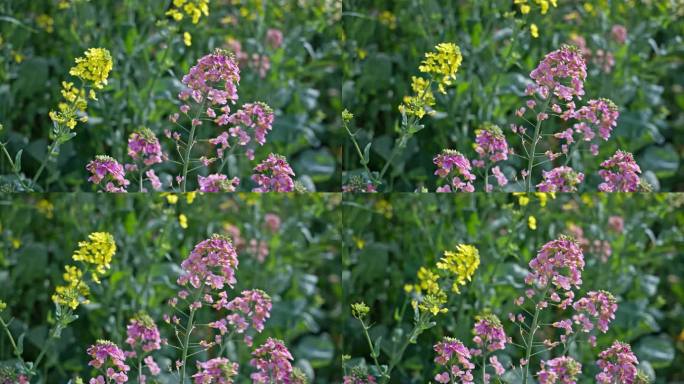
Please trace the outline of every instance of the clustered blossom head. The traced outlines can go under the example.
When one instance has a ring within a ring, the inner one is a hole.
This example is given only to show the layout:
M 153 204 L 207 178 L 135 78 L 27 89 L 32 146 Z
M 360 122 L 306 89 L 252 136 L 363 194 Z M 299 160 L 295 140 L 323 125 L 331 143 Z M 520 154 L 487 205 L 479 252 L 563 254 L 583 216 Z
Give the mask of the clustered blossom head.
M 112 158 L 105 155 L 99 155 L 93 160 L 91 160 L 87 165 L 85 169 L 91 173 L 91 175 L 87 180 L 97 185 L 104 181 L 106 182 L 104 190 L 108 192 L 126 192 L 126 188 L 130 183 L 125 177 L 125 171 L 122 165 Z
M 292 178 L 295 174 L 285 157 L 271 153 L 267 158 L 257 165 L 254 169 L 254 173 L 252 176 L 252 180 L 257 183 L 257 187 L 253 189 L 253 192 L 292 192 L 294 189 L 294 182 Z
M 219 126 L 230 124 L 234 126 L 228 130 L 230 137 L 236 137 L 238 145 L 246 146 L 252 139 L 247 130 L 248 129 L 253 130 L 253 136 L 255 141 L 260 145 L 264 145 L 266 141 L 266 136 L 271 129 L 274 119 L 274 114 L 271 108 L 264 103 L 260 102 L 244 104 L 241 109 L 229 116 L 224 114 L 216 118 L 215 121 Z M 209 111 L 210 116 L 216 113 Z
M 576 384 L 577 378 L 581 372 L 582 367 L 580 363 L 570 357 L 564 356 L 541 362 L 541 370 L 537 373 L 540 384 Z
M 472 371 L 476 367 L 471 361 L 471 354 L 467 347 L 464 346 L 463 343 L 456 339 L 448 337 L 444 337 L 441 341 L 434 345 L 434 350 L 437 354 L 434 360 L 437 364 L 445 367 L 448 371 L 440 373 L 435 376 L 434 380 L 440 383 L 449 383 L 452 376 L 464 384 L 474 384 Z
M 463 244 L 458 244 L 455 251 L 445 251 L 443 257 L 436 263 L 437 269 L 449 272 L 449 277 L 453 278 L 452 289 L 453 293 L 460 293 L 459 286 L 465 285 L 467 281 L 471 281 L 472 277 L 480 264 L 479 252 L 477 248 L 471 245 Z
M 478 130 L 476 134 L 476 140 L 475 151 L 477 152 L 481 159 L 487 158 L 494 163 L 500 161 L 508 160 L 509 148 L 506 139 L 502 131 L 498 126 L 491 124 L 486 124 L 483 128 Z
M 462 62 L 462 57 L 460 49 L 455 43 L 441 43 L 435 46 L 436 52 L 427 52 L 423 61 L 419 67 L 421 72 L 430 74 L 438 84 L 438 88 L 441 93 L 446 93 L 445 87 L 451 85 Z
M 25 375 L 17 373 L 14 368 L 6 367 L 0 367 L 0 384 L 30 384 L 29 379 Z
M 536 82 L 527 87 L 527 93 L 530 95 L 537 93 L 542 99 L 546 99 L 551 93 L 559 98 L 568 102 L 572 101 L 573 97 L 580 99 L 584 94 L 584 89 L 583 84 L 587 74 L 586 69 L 586 64 L 579 50 L 573 46 L 564 45 L 559 49 L 548 54 L 530 74 L 530 76 Z M 569 80 L 569 86 L 562 83 Z
M 226 358 L 215 358 L 204 362 L 197 362 L 198 372 L 192 376 L 194 384 L 232 384 L 238 373 L 238 369 L 239 365 L 230 361 Z
M 535 257 L 529 264 L 531 271 L 526 278 L 526 283 L 530 284 L 535 283 L 542 287 L 546 287 L 550 284 L 556 288 L 571 292 L 573 284 L 577 289 L 582 283 L 581 274 L 585 264 L 582 251 L 578 244 L 572 239 L 565 236 L 562 236 L 557 239 L 544 244 Z
M 210 327 L 218 329 L 222 335 L 226 333 L 230 324 L 234 331 L 239 334 L 244 333 L 249 327 L 251 321 L 251 325 L 257 333 L 263 331 L 265 322 L 270 316 L 272 305 L 271 297 L 261 290 L 256 289 L 243 291 L 240 297 L 235 298 L 229 302 L 225 291 L 219 293 L 219 299 L 212 305 L 216 310 L 225 309 L 232 312 L 225 318 L 209 324 Z
M 507 338 L 502 325 L 497 316 L 493 314 L 487 314 L 480 317 L 474 326 L 474 331 L 475 335 L 473 341 L 479 348 L 472 351 L 474 355 L 479 355 L 485 351 L 491 352 L 504 349 L 507 342 Z
M 600 98 L 600 99 L 588 101 L 587 105 L 582 107 L 575 112 L 572 117 L 592 124 L 598 126 L 598 134 L 605 142 L 610 138 L 613 128 L 617 126 L 617 121 L 620 114 L 617 106 L 610 99 Z M 591 141 L 594 137 L 594 133 L 580 123 L 575 125 L 576 132 L 584 134 L 583 141 Z
M 462 190 L 466 192 L 474 192 L 474 187 L 471 182 L 475 180 L 475 176 L 471 171 L 471 165 L 469 160 L 459 152 L 454 150 L 445 149 L 432 160 L 437 167 L 435 174 L 441 178 L 448 178 L 452 175 L 451 183 L 437 189 L 437 192 L 451 192 L 453 187 L 453 191 L 457 191 Z
M 200 192 L 234 192 L 239 184 L 240 180 L 236 177 L 229 179 L 226 175 L 222 174 L 209 174 L 211 175 L 205 176 L 198 175 L 198 183 L 200 187 Z
M 128 377 L 126 373 L 130 370 L 129 366 L 125 364 L 125 356 L 123 351 L 115 344 L 109 341 L 103 340 L 98 340 L 96 344 L 89 347 L 86 352 L 93 358 L 88 364 L 98 370 L 105 365 L 107 378 L 112 380 L 117 383 L 124 383 L 128 381 Z M 105 384 L 105 378 L 101 375 L 90 380 L 90 384 Z
M 231 287 L 236 283 L 235 272 L 238 266 L 238 257 L 229 238 L 218 235 L 213 235 L 212 237 L 197 244 L 188 257 L 181 263 L 182 273 L 178 280 L 178 284 L 185 286 L 189 284 L 195 288 L 199 288 L 203 285 L 219 290 L 224 288 L 225 284 Z
M 282 341 L 271 338 L 267 338 L 266 342 L 252 352 L 253 357 L 250 362 L 250 365 L 256 368 L 257 372 L 252 373 L 250 377 L 255 384 L 262 384 L 274 382 L 289 384 L 294 382 L 294 371 L 291 362 L 293 358 L 291 354 Z
M 141 313 L 132 319 L 127 327 L 127 335 L 126 342 L 134 350 L 139 347 L 141 348 L 143 352 L 149 352 L 160 349 L 162 342 L 159 331 L 153 319 L 148 314 Z M 129 356 L 135 356 L 137 352 L 131 352 Z
M 541 192 L 573 192 L 577 191 L 577 186 L 584 181 L 584 173 L 578 172 L 567 166 L 561 166 L 548 171 L 543 171 L 543 181 L 535 187 Z
M 626 42 L 627 38 L 627 29 L 623 25 L 615 24 L 611 29 L 611 36 L 616 42 L 620 44 L 624 44 Z
M 349 178 L 348 183 L 342 186 L 342 192 L 359 193 L 373 193 L 377 192 L 377 188 L 375 184 L 371 181 L 366 181 L 363 177 L 356 175 Z
M 350 374 L 343 377 L 343 384 L 376 384 L 377 382 L 374 376 L 370 375 L 365 367 L 352 367 Z
M 162 163 L 164 156 L 159 141 L 152 131 L 147 128 L 143 128 L 131 134 L 128 140 L 128 155 L 132 157 L 134 160 L 141 159 L 146 166 L 150 166 L 157 163 Z
M 206 55 L 199 59 L 196 65 L 192 67 L 189 71 L 182 79 L 182 83 L 189 88 L 181 92 L 179 96 L 180 100 L 186 100 L 191 96 L 195 102 L 200 103 L 206 98 L 212 106 L 223 106 L 227 105 L 229 101 L 233 103 L 238 99 L 237 86 L 240 80 L 240 73 L 239 68 L 232 55 L 228 52 L 217 48 L 213 53 Z
M 91 83 L 94 88 L 102 89 L 107 83 L 109 73 L 113 67 L 112 57 L 109 51 L 103 48 L 90 48 L 84 53 L 85 57 L 80 57 L 75 59 L 76 65 L 70 69 L 70 74 L 83 80 Z
M 269 28 L 267 31 L 266 36 L 266 40 L 269 45 L 273 48 L 275 49 L 279 48 L 282 44 L 283 40 L 283 34 L 281 30 L 274 28 Z
M 615 318 L 615 313 L 618 307 L 616 299 L 610 292 L 604 291 L 592 291 L 587 293 L 586 297 L 581 298 L 574 303 L 573 307 L 577 313 L 572 317 L 576 324 L 581 324 L 585 332 L 589 332 L 595 327 L 590 317 L 597 319 L 597 327 L 601 332 L 606 333 L 610 322 Z
M 612 157 L 601 163 L 602 170 L 598 172 L 603 181 L 599 186 L 599 190 L 603 192 L 636 192 L 639 188 L 639 175 L 641 172 L 640 168 L 634 159 L 631 153 L 618 150 Z
M 596 375 L 597 383 L 602 384 L 622 383 L 627 384 L 633 384 L 636 382 L 638 370 L 637 371 L 638 360 L 631 350 L 629 345 L 615 340 L 611 347 L 601 352 L 597 364 L 602 371 Z

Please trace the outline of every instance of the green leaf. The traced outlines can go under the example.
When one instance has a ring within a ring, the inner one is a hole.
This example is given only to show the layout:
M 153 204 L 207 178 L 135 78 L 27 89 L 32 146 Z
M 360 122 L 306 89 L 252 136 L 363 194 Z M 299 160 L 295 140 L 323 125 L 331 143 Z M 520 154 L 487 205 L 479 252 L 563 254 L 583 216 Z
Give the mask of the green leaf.
M 672 340 L 666 335 L 662 335 L 658 336 L 649 336 L 645 337 L 638 342 L 634 351 L 639 359 L 649 361 L 654 368 L 661 368 L 669 366 L 673 360 L 675 352 Z
M 23 153 L 23 149 L 21 149 L 16 153 L 14 161 L 15 169 L 16 172 L 20 172 L 21 170 L 21 158 Z
M 329 151 L 328 149 L 320 149 L 318 150 L 306 150 L 298 157 L 294 165 L 296 174 L 308 175 L 316 182 L 321 182 L 330 179 L 335 171 L 335 159 Z
M 328 365 L 334 356 L 334 345 L 331 338 L 328 334 L 323 334 L 319 336 L 312 336 L 308 335 L 303 337 L 301 341 L 297 346 L 295 350 L 295 356 L 299 359 L 305 359 L 309 361 L 314 368 L 321 367 Z
M 674 175 L 679 166 L 679 156 L 674 148 L 670 143 L 663 146 L 650 146 L 641 154 L 639 164 L 643 170 L 641 171 L 652 170 L 659 178 L 668 177 Z
M 361 163 L 365 165 L 369 163 L 370 158 L 370 154 L 369 154 L 372 144 L 372 142 L 369 142 L 365 147 L 363 153 L 363 158 L 361 161 Z

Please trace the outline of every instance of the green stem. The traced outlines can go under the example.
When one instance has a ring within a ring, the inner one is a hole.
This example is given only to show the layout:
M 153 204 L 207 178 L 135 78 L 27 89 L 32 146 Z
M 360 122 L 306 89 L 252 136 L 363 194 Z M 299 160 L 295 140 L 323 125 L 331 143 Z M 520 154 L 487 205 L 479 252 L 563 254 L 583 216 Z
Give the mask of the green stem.
M 530 362 L 530 358 L 532 351 L 532 347 L 534 339 L 534 336 L 536 332 L 538 324 L 538 319 L 540 311 L 538 305 L 535 305 L 535 312 L 529 334 L 529 339 L 527 342 L 527 346 L 525 358 L 525 372 L 523 376 L 523 384 L 527 384 L 528 380 Z
M 483 349 L 482 356 L 482 383 L 485 384 L 487 383 L 486 378 L 486 354 Z
M 536 147 L 540 138 L 542 120 L 537 119 L 534 135 L 531 146 L 531 149 L 528 155 L 527 182 L 527 191 L 528 193 L 532 192 L 532 172 L 534 164 L 536 153 Z M 545 113 L 551 100 L 552 95 L 548 95 L 543 107 L 540 113 Z
M 368 164 L 369 159 L 366 159 L 364 155 L 361 150 L 357 140 L 356 139 L 355 134 L 352 133 L 348 126 L 346 122 L 342 124 L 347 132 L 353 143 L 357 153 L 360 158 L 360 162 L 363 166 L 369 178 L 373 180 L 372 174 L 367 164 Z
M 390 377 L 393 370 L 400 361 L 408 346 L 420 333 L 423 329 L 423 325 L 426 319 L 422 313 L 418 321 L 414 326 L 408 338 L 405 340 L 398 353 L 394 354 L 393 355 L 387 370 L 386 374 L 383 378 L 382 384 L 387 383 Z
M 8 327 L 8 324 L 4 322 L 4 321 L 0 316 L 0 324 L 3 328 L 9 339 L 13 349 L 14 353 L 19 359 L 23 361 L 23 359 L 21 359 L 21 354 L 10 331 Z
M 187 325 L 185 332 L 185 337 L 183 345 L 182 358 L 182 362 L 180 379 L 179 383 L 184 384 L 185 374 L 186 374 L 187 356 L 189 346 L 189 342 L 190 336 L 192 330 L 194 317 L 196 310 L 192 309 L 190 313 Z
M 370 338 L 368 331 L 369 328 L 366 325 L 363 320 L 359 319 L 362 325 L 363 331 L 368 344 L 371 351 L 371 356 L 378 371 L 378 372 L 382 372 L 381 367 L 378 360 L 378 356 L 376 355 L 374 346 Z M 385 377 L 384 373 L 383 375 L 383 379 Z
M 59 147 L 57 140 L 54 140 L 50 145 L 47 152 L 48 152 L 46 156 L 42 161 L 40 166 L 38 170 L 34 176 L 31 181 L 31 186 L 35 185 L 45 168 L 50 158 L 54 155 L 54 151 Z
M 381 180 L 391 164 L 400 151 L 405 148 L 408 140 L 411 134 L 404 133 L 399 139 L 390 156 L 382 170 L 378 178 Z
M 17 178 L 17 179 L 20 184 L 24 189 L 28 190 L 32 189 L 29 186 L 24 183 L 23 179 L 20 174 L 20 169 L 17 168 L 4 143 L 0 142 L 0 147 L 2 147 L 3 152 L 7 158 L 14 173 Z

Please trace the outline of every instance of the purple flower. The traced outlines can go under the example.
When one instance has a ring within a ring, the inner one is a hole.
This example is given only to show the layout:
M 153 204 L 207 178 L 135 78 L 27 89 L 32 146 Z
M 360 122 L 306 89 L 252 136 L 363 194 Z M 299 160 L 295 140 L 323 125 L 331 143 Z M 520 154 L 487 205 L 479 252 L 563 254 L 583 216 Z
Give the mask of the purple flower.
M 219 299 L 212 305 L 216 310 L 225 309 L 232 312 L 226 318 L 208 325 L 213 328 L 218 329 L 224 334 L 228 324 L 232 326 L 235 332 L 240 334 L 245 332 L 251 323 L 252 327 L 259 333 L 263 330 L 265 321 L 269 318 L 272 306 L 271 297 L 259 289 L 242 291 L 241 296 L 228 301 L 226 292 L 219 292 Z
M 601 163 L 602 170 L 598 172 L 604 182 L 599 185 L 599 190 L 603 192 L 636 192 L 639 188 L 639 175 L 641 172 L 640 168 L 634 160 L 633 155 L 630 153 L 618 150 L 612 157 Z
M 275 382 L 277 383 L 290 384 L 294 382 L 293 376 L 294 374 L 291 362 L 293 358 L 291 354 L 282 341 L 271 338 L 267 338 L 266 342 L 252 352 L 253 357 L 250 362 L 250 365 L 256 368 L 257 372 L 252 373 L 250 377 L 255 384 L 262 384 Z
M 266 36 L 266 41 L 271 47 L 275 49 L 279 48 L 282 44 L 283 40 L 283 32 L 278 29 L 273 28 L 269 28 L 267 31 Z
M 567 166 L 563 166 L 552 169 L 551 171 L 543 171 L 543 181 L 535 187 L 541 192 L 573 192 L 577 191 L 577 185 L 581 183 L 584 179 L 584 174 L 580 172 L 576 172 L 571 168 Z
M 149 352 L 160 349 L 162 341 L 161 340 L 159 330 L 151 317 L 146 314 L 140 314 L 131 320 L 127 328 L 127 334 L 126 343 L 130 345 L 130 347 L 134 349 L 139 346 L 144 352 Z
M 497 181 L 498 185 L 500 186 L 504 186 L 508 184 L 508 180 L 501 170 L 500 170 L 499 166 L 496 166 L 492 168 L 492 172 Z
M 475 175 L 471 173 L 471 165 L 469 160 L 459 152 L 454 150 L 445 149 L 433 159 L 433 163 L 438 167 L 434 174 L 442 178 L 447 178 L 452 177 L 450 184 L 438 189 L 438 192 L 451 192 L 451 186 L 453 186 L 455 191 L 462 190 L 466 192 L 473 192 L 474 188 L 471 182 L 475 179 Z
M 531 272 L 525 279 L 528 284 L 535 282 L 542 287 L 546 287 L 550 284 L 559 289 L 566 291 L 570 291 L 573 284 L 577 289 L 582 283 L 581 274 L 585 264 L 582 250 L 575 240 L 562 235 L 558 239 L 550 241 L 542 246 L 537 255 L 529 264 Z
M 233 287 L 236 282 L 235 275 L 235 270 L 238 266 L 238 261 L 237 254 L 230 240 L 226 237 L 218 235 L 213 235 L 208 239 L 204 240 L 196 245 L 188 257 L 180 264 L 183 271 L 178 280 L 178 285 L 185 286 L 189 284 L 195 288 L 199 288 L 203 285 L 218 290 L 223 289 L 225 285 Z
M 582 365 L 571 357 L 562 356 L 549 360 L 540 362 L 542 370 L 537 373 L 539 381 L 539 384 L 576 384 L 577 377 L 581 374 Z
M 200 192 L 234 192 L 239 184 L 240 180 L 236 177 L 228 180 L 226 175 L 220 174 L 211 174 L 205 177 L 198 174 L 198 181 L 200 188 Z
M 559 98 L 570 102 L 575 96 L 580 99 L 584 94 L 583 82 L 586 78 L 586 64 L 578 48 L 572 46 L 564 45 L 559 49 L 548 54 L 530 74 L 530 77 L 535 80 L 536 86 L 534 84 L 527 93 L 536 91 L 542 99 L 546 99 L 549 94 L 553 94 Z M 569 82 L 569 86 L 564 84 Z
M 435 376 L 435 381 L 442 383 L 448 383 L 451 375 L 464 384 L 474 384 L 472 370 L 476 367 L 471 361 L 471 353 L 459 340 L 445 336 L 441 341 L 434 345 L 434 350 L 437 354 L 434 360 L 438 365 L 444 366 L 448 372 L 443 372 Z
M 292 178 L 295 174 L 285 157 L 271 153 L 267 158 L 257 165 L 254 169 L 254 173 L 251 178 L 258 186 L 251 191 L 255 192 L 292 192 L 294 189 L 294 182 Z
M 590 100 L 587 104 L 576 111 L 572 116 L 578 120 L 590 123 L 598 127 L 598 133 L 600 137 L 607 141 L 609 139 L 613 129 L 617 125 L 617 121 L 620 113 L 616 105 L 610 100 L 602 98 L 597 100 Z M 588 130 L 586 126 L 580 123 L 575 125 L 575 130 L 579 133 L 583 133 L 585 142 L 593 139 L 594 135 L 592 131 Z
M 130 183 L 125 177 L 125 171 L 122 165 L 112 158 L 105 155 L 98 155 L 86 165 L 86 169 L 92 174 L 87 180 L 97 185 L 104 181 L 106 182 L 104 189 L 107 192 L 126 192 L 126 188 Z
M 615 24 L 611 29 L 611 36 L 615 42 L 616 41 L 619 44 L 623 44 L 626 42 L 627 38 L 627 29 L 623 25 Z
M 598 328 L 601 332 L 606 333 L 610 322 L 615 318 L 615 313 L 618 307 L 616 299 L 610 292 L 604 291 L 589 291 L 586 296 L 578 300 L 574 303 L 573 307 L 578 313 L 573 316 L 574 323 L 582 325 L 585 332 L 590 332 L 594 327 L 591 317 L 596 319 Z
M 232 384 L 234 381 L 234 377 L 237 377 L 239 367 L 237 363 L 230 362 L 227 358 L 215 358 L 204 362 L 197 362 L 198 371 L 192 377 L 195 384 Z
M 633 354 L 629 345 L 615 340 L 610 348 L 601 352 L 597 364 L 602 371 L 595 376 L 598 384 L 610 384 L 614 383 L 633 384 L 637 377 L 637 369 L 638 361 L 635 355 Z
M 504 349 L 507 342 L 507 338 L 502 325 L 497 316 L 493 314 L 487 314 L 480 317 L 474 326 L 474 335 L 473 342 L 477 345 L 479 349 L 476 349 L 474 354 L 479 355 L 485 352 L 491 352 Z
M 93 359 L 87 364 L 97 369 L 105 367 L 107 377 L 117 383 L 124 383 L 128 381 L 127 373 L 131 368 L 125 364 L 125 356 L 123 351 L 115 344 L 109 341 L 103 340 L 98 340 L 96 344 L 88 347 L 87 352 Z M 90 381 L 104 382 L 104 377 L 98 376 Z
M 240 72 L 237 64 L 232 54 L 226 51 L 217 48 L 213 53 L 206 55 L 199 59 L 196 65 L 192 67 L 189 71 L 182 79 L 182 83 L 190 89 L 181 94 L 181 99 L 187 98 L 188 95 L 199 103 L 206 97 L 212 105 L 226 105 L 229 101 L 234 103 L 238 99 L 237 86 L 240 80 Z
M 503 161 L 508 159 L 509 147 L 501 129 L 497 125 L 487 124 L 483 128 L 478 130 L 476 134 L 476 140 L 475 150 L 481 158 L 488 158 L 491 162 L 495 163 L 499 161 Z
M 158 139 L 150 129 L 146 128 L 141 128 L 140 130 L 131 134 L 128 141 L 128 155 L 135 159 L 142 159 L 143 163 L 148 166 L 162 162 L 163 157 L 161 146 Z
M 229 130 L 230 136 L 238 138 L 238 144 L 244 146 L 252 140 L 246 130 L 252 130 L 254 139 L 260 145 L 264 145 L 266 140 L 267 133 L 271 130 L 274 119 L 274 114 L 271 108 L 264 103 L 257 102 L 244 104 L 243 107 L 230 116 L 222 115 L 216 118 L 215 121 L 218 125 L 224 125 L 231 124 L 235 126 Z

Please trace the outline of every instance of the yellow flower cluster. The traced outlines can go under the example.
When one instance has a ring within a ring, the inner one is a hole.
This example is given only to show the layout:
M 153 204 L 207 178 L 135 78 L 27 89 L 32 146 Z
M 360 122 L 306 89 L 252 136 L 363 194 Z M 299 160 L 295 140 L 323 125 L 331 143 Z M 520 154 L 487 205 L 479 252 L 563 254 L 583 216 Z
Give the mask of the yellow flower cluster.
M 397 23 L 397 19 L 395 15 L 390 11 L 385 10 L 385 11 L 380 12 L 378 16 L 378 21 L 392 30 L 396 29 Z
M 49 113 L 51 120 L 60 126 L 65 126 L 71 129 L 75 128 L 77 121 L 86 122 L 88 117 L 85 113 L 88 104 L 87 99 L 97 100 L 94 89 L 90 89 L 86 97 L 86 89 L 75 87 L 72 82 L 62 82 L 62 88 L 61 93 L 65 101 L 58 104 L 58 111 L 51 110 Z M 109 51 L 103 48 L 90 48 L 85 53 L 85 57 L 75 58 L 76 65 L 70 69 L 70 74 L 90 84 L 93 88 L 102 89 L 107 83 L 108 76 L 113 66 L 112 59 Z
M 444 270 L 450 272 L 454 280 L 451 288 L 453 292 L 460 293 L 459 285 L 464 285 L 469 281 L 471 281 L 473 275 L 479 266 L 480 262 L 479 252 L 474 246 L 470 245 L 459 244 L 456 251 L 445 251 L 444 255 L 436 265 L 438 269 Z
M 419 67 L 420 72 L 431 74 L 437 82 L 439 90 L 442 94 L 446 93 L 445 87 L 451 85 L 462 62 L 462 57 L 460 49 L 455 43 L 440 43 L 435 48 L 437 52 L 427 52 L 424 60 Z
M 176 21 L 182 21 L 186 15 L 191 18 L 193 24 L 197 24 L 202 16 L 209 16 L 209 0 L 173 0 L 173 8 L 166 12 L 166 15 L 171 16 Z
M 361 319 L 367 315 L 369 313 L 370 309 L 364 302 L 357 302 L 359 303 L 355 303 L 351 304 L 352 316 L 358 319 Z
M 116 251 L 116 245 L 113 237 L 110 233 L 104 232 L 94 232 L 89 235 L 89 241 L 79 242 L 79 248 L 72 257 L 74 261 L 81 261 L 87 264 L 92 264 L 93 269 L 92 274 L 93 282 L 100 283 L 99 276 L 104 275 L 109 268 L 112 258 Z
M 530 197 L 535 197 L 539 199 L 540 207 L 546 207 L 548 200 L 548 198 L 555 199 L 555 193 L 545 192 L 528 193 L 522 192 L 515 192 L 512 194 L 518 198 L 518 204 L 521 206 L 527 206 L 530 201 Z
M 37 25 L 48 33 L 52 33 L 54 30 L 54 19 L 50 16 L 46 14 L 42 14 L 36 17 L 36 23 Z
M 531 9 L 531 4 L 536 5 L 540 7 L 540 14 L 545 15 L 548 11 L 550 5 L 557 8 L 557 0 L 514 0 L 514 4 L 518 5 L 521 13 L 526 14 L 530 13 Z
M 101 48 L 90 48 L 85 53 L 85 57 L 79 57 L 75 59 L 76 65 L 70 69 L 70 75 L 77 77 L 85 81 L 91 82 L 94 88 L 101 89 L 106 85 L 109 74 L 113 67 L 112 57 L 107 49 Z
M 428 113 L 435 104 L 435 98 L 431 88 L 433 82 L 437 84 L 439 92 L 446 93 L 446 87 L 451 85 L 462 62 L 462 56 L 459 47 L 453 43 L 440 43 L 435 48 L 436 52 L 427 52 L 424 59 L 419 67 L 420 72 L 430 75 L 430 80 L 420 77 L 412 77 L 412 81 L 411 86 L 413 94 L 405 96 L 399 110 L 403 113 L 410 116 L 415 116 L 420 119 Z
M 110 267 L 111 260 L 116 251 L 116 245 L 111 234 L 104 232 L 94 232 L 89 235 L 89 241 L 79 242 L 79 247 L 72 256 L 73 261 L 80 261 L 84 266 L 86 271 L 90 271 L 93 282 L 99 284 L 101 275 L 102 277 Z M 67 306 L 73 310 L 77 308 L 80 304 L 85 304 L 89 303 L 90 290 L 85 280 L 84 276 L 87 272 L 80 268 L 72 265 L 66 265 L 63 277 L 66 284 L 56 287 L 55 292 L 52 297 L 53 301 L 58 304 Z
M 403 287 L 405 291 L 414 295 L 412 302 L 413 307 L 423 311 L 427 311 L 435 315 L 439 313 L 443 313 L 448 311 L 443 306 L 447 301 L 447 294 L 439 283 L 445 280 L 453 280 L 451 287 L 451 291 L 455 293 L 460 293 L 459 285 L 464 285 L 471 280 L 474 273 L 479 266 L 480 261 L 478 249 L 470 245 L 458 244 L 456 252 L 449 251 L 445 251 L 444 256 L 436 264 L 436 268 L 420 267 L 417 273 L 417 278 L 418 282 L 414 284 L 407 284 Z M 446 272 L 441 274 L 440 271 Z

